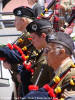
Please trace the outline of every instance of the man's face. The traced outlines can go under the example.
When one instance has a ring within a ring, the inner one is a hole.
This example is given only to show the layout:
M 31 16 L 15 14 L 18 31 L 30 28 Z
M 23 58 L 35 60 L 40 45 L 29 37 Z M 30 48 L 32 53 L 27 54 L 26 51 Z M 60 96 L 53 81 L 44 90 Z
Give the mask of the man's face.
M 15 19 L 15 23 L 14 21 L 15 26 L 18 31 L 21 31 L 21 25 L 22 21 L 21 23 L 21 18 L 16 16 Z
M 26 18 L 24 18 L 16 16 L 15 19 L 15 23 L 14 21 L 15 26 L 18 31 L 24 31 L 28 23 Z
M 47 58 L 48 65 L 53 67 L 54 65 L 55 63 L 56 65 L 59 60 L 59 52 L 57 50 L 56 44 L 55 43 L 51 43 L 47 45 L 47 46 L 44 50 L 44 52 Z
M 43 42 L 43 38 L 42 37 L 37 35 L 38 34 L 32 33 L 31 32 L 32 42 L 32 43 L 36 49 L 42 49 L 43 47 L 42 48 Z

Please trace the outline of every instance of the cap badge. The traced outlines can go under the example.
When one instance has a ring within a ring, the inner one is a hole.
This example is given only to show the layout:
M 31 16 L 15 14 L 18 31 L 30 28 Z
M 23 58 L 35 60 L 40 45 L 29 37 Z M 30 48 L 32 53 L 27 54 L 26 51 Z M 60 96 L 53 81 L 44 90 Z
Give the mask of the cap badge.
M 19 10 L 18 9 L 17 15 L 22 15 L 22 12 Z
M 49 34 L 48 38 L 47 36 L 47 41 L 50 42 L 52 40 L 56 40 L 56 36 L 53 34 Z
M 32 28 L 35 32 L 37 30 L 37 26 L 38 25 L 34 24 L 33 23 Z
M 51 40 L 55 40 L 56 38 L 57 37 L 53 34 L 51 34 L 50 38 Z

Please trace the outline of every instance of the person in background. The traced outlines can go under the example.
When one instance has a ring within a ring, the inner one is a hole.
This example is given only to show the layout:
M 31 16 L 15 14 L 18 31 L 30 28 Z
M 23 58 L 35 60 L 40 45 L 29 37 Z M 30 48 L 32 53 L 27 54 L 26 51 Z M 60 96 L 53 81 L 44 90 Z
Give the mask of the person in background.
M 44 9 L 44 3 L 41 4 L 43 4 L 42 7 L 39 1 L 38 3 L 39 0 L 27 0 L 29 5 L 30 5 L 33 10 L 34 10 L 36 17 L 40 15 L 43 11 Z M 42 1 L 44 0 L 41 0 Z

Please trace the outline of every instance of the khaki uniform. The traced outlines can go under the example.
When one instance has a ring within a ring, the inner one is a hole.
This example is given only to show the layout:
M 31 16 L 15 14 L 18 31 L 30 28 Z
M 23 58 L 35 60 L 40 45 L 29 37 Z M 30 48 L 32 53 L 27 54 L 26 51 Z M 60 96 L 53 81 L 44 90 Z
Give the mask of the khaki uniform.
M 73 76 L 75 77 L 75 68 L 71 68 L 71 69 L 64 77 L 59 83 L 60 84 L 56 85 L 61 87 L 67 83 L 72 79 L 72 75 Z M 68 85 L 68 87 L 64 89 L 65 90 L 61 93 L 61 97 L 64 97 L 65 98 L 72 95 L 75 95 L 75 86 L 71 86 L 69 87 Z M 68 60 L 66 63 L 61 66 L 60 67 L 57 71 L 56 74 L 57 75 L 59 76 L 60 74 L 61 73 L 65 71 L 68 67 L 70 67 L 73 62 L 71 61 L 73 60 Z M 73 78 L 74 79 L 75 81 L 75 78 Z
M 47 83 L 49 83 L 52 78 L 53 74 L 53 69 L 47 65 L 46 57 L 44 55 L 43 57 L 43 53 L 38 60 L 37 63 L 34 74 L 31 80 L 33 84 L 35 84 L 37 80 L 39 74 L 42 67 L 43 65 L 44 67 L 44 69 L 40 78 L 39 79 L 38 83 L 35 85 L 39 85 L 37 86 L 41 87 Z M 39 63 L 38 64 L 38 62 L 39 62 Z

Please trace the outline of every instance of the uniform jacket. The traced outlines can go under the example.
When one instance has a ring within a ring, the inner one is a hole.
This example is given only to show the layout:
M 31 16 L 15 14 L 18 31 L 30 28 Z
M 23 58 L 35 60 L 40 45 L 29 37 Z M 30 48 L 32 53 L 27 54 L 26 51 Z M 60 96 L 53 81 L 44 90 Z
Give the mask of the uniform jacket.
M 41 88 L 37 91 L 32 91 L 28 93 L 28 94 L 24 97 L 28 99 L 29 97 L 32 98 L 34 99 L 32 100 L 37 100 L 37 98 L 44 98 L 43 99 L 44 100 L 45 97 L 46 99 L 47 100 L 53 100 L 48 94 L 48 92 L 43 88 Z M 75 79 L 75 68 L 71 68 L 70 71 L 67 72 L 67 73 L 62 79 L 59 83 L 59 84 L 56 85 L 62 87 L 64 85 L 68 82 L 71 81 L 69 80 L 73 78 L 74 81 Z M 60 94 L 60 96 L 58 95 L 57 94 L 57 98 L 62 98 L 60 97 L 67 98 L 70 96 L 75 95 L 75 86 L 69 86 L 63 90 Z M 65 71 L 68 67 L 70 67 L 73 62 L 71 61 L 73 60 L 68 60 L 66 63 L 61 66 L 60 67 L 55 73 L 57 73 L 55 74 L 59 76 L 60 74 L 61 73 Z M 41 100 L 41 99 L 40 99 L 40 100 Z
M 32 78 L 33 85 L 34 84 L 35 84 L 37 80 L 39 74 L 43 66 L 44 69 L 40 78 L 37 85 L 40 87 L 42 87 L 44 84 L 49 83 L 52 78 L 53 74 L 53 69 L 47 65 L 46 57 L 44 56 L 43 55 L 42 53 L 40 57 L 37 61 L 37 65 L 36 65 L 34 74 Z M 39 63 L 38 64 L 38 62 L 39 62 Z
M 59 83 L 60 84 L 56 85 L 62 87 L 64 85 L 72 79 L 73 76 L 74 78 L 73 79 L 75 80 L 75 68 L 71 68 L 71 69 Z M 75 95 L 75 86 L 71 86 L 69 87 L 68 87 L 65 89 L 64 90 L 61 94 L 62 95 L 60 96 L 65 98 L 72 95 Z M 56 75 L 60 76 L 58 75 L 63 72 L 69 67 L 70 67 L 73 62 L 71 61 L 73 60 L 68 60 L 66 63 L 61 66 L 60 67 L 57 72 Z

